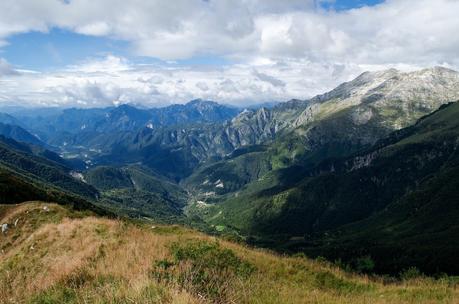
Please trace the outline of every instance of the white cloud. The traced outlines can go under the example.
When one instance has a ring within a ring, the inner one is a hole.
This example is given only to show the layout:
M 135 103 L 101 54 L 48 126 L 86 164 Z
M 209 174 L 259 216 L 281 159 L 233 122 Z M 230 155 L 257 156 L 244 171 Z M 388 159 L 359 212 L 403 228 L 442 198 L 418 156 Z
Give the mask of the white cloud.
M 413 62 L 422 64 L 434 62 L 458 62 L 455 53 L 459 46 L 459 36 L 455 33 L 459 26 L 459 0 L 389 0 L 379 5 L 338 12 L 316 9 L 318 0 L 206 0 L 178 0 L 174 1 L 152 0 L 101 0 L 97 1 L 87 0 L 58 1 L 54 0 L 2 0 L 0 4 L 0 40 L 5 40 L 12 34 L 30 31 L 48 31 L 55 26 L 88 35 L 113 37 L 131 42 L 136 54 L 161 58 L 166 60 L 189 58 L 193 56 L 211 54 L 241 58 L 257 56 L 307 59 L 313 61 L 350 61 L 364 64 Z
M 104 36 L 109 34 L 110 32 L 110 27 L 107 23 L 98 21 L 93 23 L 87 24 L 83 26 L 79 27 L 76 28 L 76 32 L 81 34 L 97 36 Z
M 255 69 L 253 70 L 253 74 L 257 79 L 268 83 L 275 87 L 283 87 L 286 85 L 285 82 L 279 79 L 269 75 L 260 72 Z
M 173 1 L 153 0 L 69 0 L 65 1 L 47 0 L 1 0 L 0 5 L 0 48 L 12 34 L 34 31 L 46 32 L 57 27 L 83 34 L 124 40 L 131 44 L 133 54 L 160 58 L 166 61 L 209 55 L 226 58 L 235 64 L 217 67 L 180 66 L 169 63 L 154 65 L 138 65 L 116 56 L 93 60 L 55 72 L 38 74 L 25 73 L 19 77 L 13 77 L 5 72 L 14 70 L 10 65 L 0 60 L 0 101 L 20 100 L 32 103 L 101 105 L 125 102 L 138 102 L 154 105 L 183 101 L 200 97 L 238 104 L 242 103 L 307 97 L 331 88 L 342 81 L 348 80 L 364 70 L 373 70 L 394 67 L 405 69 L 437 65 L 459 69 L 459 36 L 456 32 L 459 28 L 459 0 L 389 0 L 379 5 L 344 11 L 328 11 L 318 8 L 320 2 L 334 2 L 330 0 L 180 0 Z
M 205 82 L 201 81 L 196 83 L 196 87 L 203 91 L 204 91 L 204 92 L 209 90 L 209 88 Z

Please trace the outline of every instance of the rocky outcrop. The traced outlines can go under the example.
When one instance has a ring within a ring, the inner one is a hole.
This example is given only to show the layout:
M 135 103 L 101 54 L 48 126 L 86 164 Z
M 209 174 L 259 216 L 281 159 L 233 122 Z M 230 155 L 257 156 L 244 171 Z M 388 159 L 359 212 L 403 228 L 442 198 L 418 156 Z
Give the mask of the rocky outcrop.
M 1 230 L 2 234 L 6 234 L 9 229 L 9 227 L 7 223 L 5 223 L 1 225 Z

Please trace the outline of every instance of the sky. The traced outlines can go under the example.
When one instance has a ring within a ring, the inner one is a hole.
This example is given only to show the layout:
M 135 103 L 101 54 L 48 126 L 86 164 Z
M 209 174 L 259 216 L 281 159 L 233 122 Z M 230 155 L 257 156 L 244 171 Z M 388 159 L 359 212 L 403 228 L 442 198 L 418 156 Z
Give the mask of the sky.
M 1 0 L 0 5 L 0 105 L 84 107 L 101 107 L 128 103 L 150 107 L 163 106 L 201 98 L 238 106 L 293 99 L 306 99 L 331 89 L 345 81 L 349 81 L 363 72 L 394 68 L 407 71 L 440 65 L 459 70 L 459 17 L 459 0 L 193 0 Z

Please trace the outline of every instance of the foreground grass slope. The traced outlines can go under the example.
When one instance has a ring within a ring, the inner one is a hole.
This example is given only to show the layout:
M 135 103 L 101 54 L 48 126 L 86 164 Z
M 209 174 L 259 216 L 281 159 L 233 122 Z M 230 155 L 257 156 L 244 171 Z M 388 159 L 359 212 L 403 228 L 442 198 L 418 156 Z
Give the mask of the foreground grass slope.
M 421 278 L 399 281 L 348 274 L 333 266 L 320 260 L 313 261 L 302 257 L 286 257 L 220 240 L 177 226 L 153 226 L 145 224 L 97 217 L 88 212 L 77 212 L 58 205 L 38 202 L 30 202 L 18 205 L 0 205 L 0 222 L 9 224 L 9 230 L 0 236 L 0 303 L 7 303 L 453 303 L 459 301 L 459 292 L 451 279 L 437 279 Z

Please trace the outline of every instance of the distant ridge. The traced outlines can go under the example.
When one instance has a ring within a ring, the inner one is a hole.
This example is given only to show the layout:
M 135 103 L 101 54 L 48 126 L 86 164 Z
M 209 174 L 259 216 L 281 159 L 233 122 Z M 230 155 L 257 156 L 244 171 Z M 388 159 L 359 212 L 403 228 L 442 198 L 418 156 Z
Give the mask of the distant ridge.
M 0 122 L 0 135 L 11 138 L 17 141 L 36 145 L 40 146 L 45 147 L 48 146 L 44 143 L 38 138 L 27 131 L 21 127 L 17 125 L 5 124 Z

